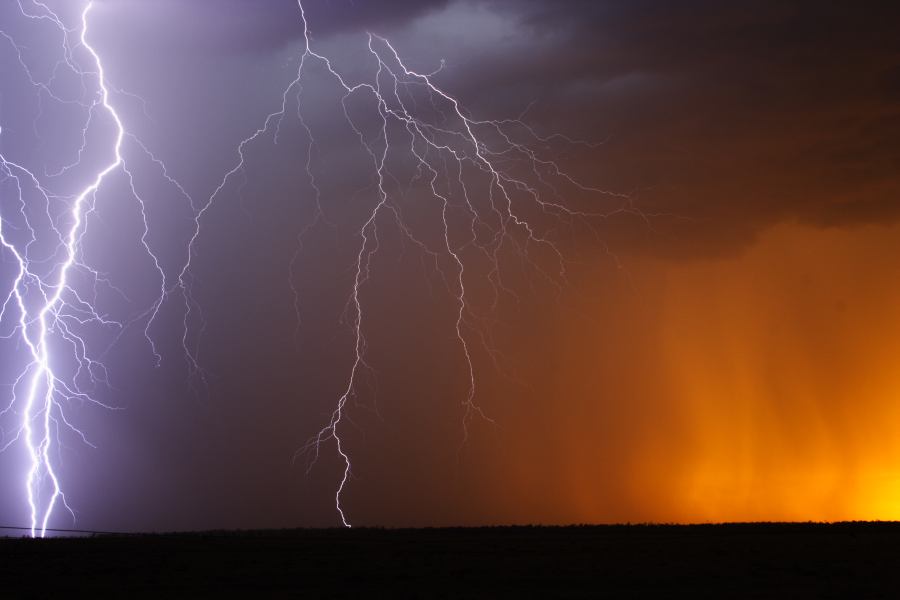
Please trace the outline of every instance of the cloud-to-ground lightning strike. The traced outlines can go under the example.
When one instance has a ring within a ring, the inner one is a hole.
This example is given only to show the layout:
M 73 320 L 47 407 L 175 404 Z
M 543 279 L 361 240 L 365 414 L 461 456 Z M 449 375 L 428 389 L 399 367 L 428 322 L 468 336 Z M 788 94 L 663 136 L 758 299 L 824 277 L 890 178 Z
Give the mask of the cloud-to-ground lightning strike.
M 434 82 L 437 72 L 423 73 L 410 69 L 387 38 L 369 33 L 366 47 L 373 66 L 369 81 L 349 82 L 330 58 L 315 50 L 303 1 L 297 1 L 303 45 L 295 78 L 284 88 L 279 108 L 266 116 L 260 127 L 237 145 L 238 161 L 197 211 L 187 259 L 178 279 L 186 304 L 184 347 L 191 367 L 198 368 L 195 345 L 188 344 L 188 319 L 198 307 L 192 296 L 190 273 L 203 218 L 236 175 L 244 172 L 248 147 L 268 136 L 277 144 L 284 119 L 291 118 L 290 103 L 296 103 L 295 117 L 308 137 L 308 153 L 304 162 L 309 184 L 314 191 L 317 215 L 298 235 L 298 252 L 302 251 L 304 234 L 319 224 L 328 224 L 311 160 L 316 141 L 303 112 L 304 79 L 314 63 L 342 89 L 343 116 L 371 161 L 376 197 L 357 233 L 358 243 L 352 284 L 345 314 L 353 335 L 353 357 L 346 383 L 325 426 L 299 451 L 311 453 L 310 467 L 317 461 L 322 444 L 332 439 L 344 468 L 335 493 L 335 505 L 342 524 L 351 526 L 342 501 L 351 475 L 351 459 L 340 431 L 347 418 L 348 402 L 356 395 L 361 373 L 371 369 L 366 359 L 365 309 L 360 292 L 370 280 L 372 260 L 379 250 L 379 223 L 386 217 L 430 260 L 456 304 L 454 331 L 467 372 L 468 389 L 463 400 L 462 435 L 465 442 L 473 417 L 488 419 L 476 399 L 476 370 L 472 344 L 480 343 L 492 358 L 498 354 L 480 323 L 487 320 L 472 304 L 467 290 L 469 255 L 473 252 L 491 265 L 487 278 L 497 307 L 501 294 L 516 294 L 504 280 L 503 255 L 511 253 L 557 287 L 566 280 L 566 261 L 551 232 L 552 228 L 574 229 L 578 223 L 596 231 L 595 222 L 621 212 L 640 215 L 627 196 L 583 185 L 541 154 L 553 142 L 584 144 L 560 135 L 543 137 L 520 119 L 480 120 L 472 117 L 457 99 Z M 433 247 L 404 220 L 402 209 L 389 191 L 389 155 L 397 148 L 416 164 L 417 176 L 410 183 L 423 185 L 426 196 L 438 203 L 442 236 L 438 247 Z M 616 206 L 604 211 L 582 211 L 563 200 L 559 185 L 612 198 Z M 369 139 L 357 117 L 352 116 L 347 104 L 354 98 L 368 98 L 377 121 L 378 139 Z M 469 226 L 463 231 L 454 231 L 450 213 L 464 214 Z M 538 247 L 550 255 L 555 272 L 548 271 L 534 255 Z M 299 297 L 294 284 L 296 254 L 290 264 L 291 288 L 299 312 Z M 478 190 L 468 179 L 473 172 L 482 181 Z M 540 222 L 545 218 L 553 222 L 549 228 Z
M 91 445 L 70 414 L 73 404 L 115 409 L 97 398 L 97 388 L 111 386 L 108 372 L 88 337 L 92 328 L 123 330 L 130 325 L 145 321 L 145 334 L 155 357 L 160 360 L 148 331 L 166 293 L 166 276 L 148 241 L 149 223 L 145 204 L 137 190 L 124 153 L 127 141 L 133 141 L 138 155 L 162 165 L 137 138 L 128 133 L 113 103 L 112 94 L 128 95 L 109 84 L 101 57 L 90 42 L 89 16 L 94 3 L 85 3 L 78 28 L 70 27 L 44 2 L 17 0 L 20 17 L 51 26 L 59 37 L 59 57 L 48 80 L 42 82 L 30 69 L 20 42 L 3 30 L 0 34 L 34 91 L 39 108 L 34 127 L 35 139 L 45 100 L 78 107 L 82 113 L 81 143 L 72 162 L 53 171 L 25 165 L 0 152 L 0 183 L 2 187 L 0 233 L 4 263 L 11 259 L 15 269 L 5 291 L 0 318 L 3 340 L 26 352 L 23 366 L 10 386 L 11 395 L 0 416 L 16 416 L 17 426 L 0 441 L 3 451 L 22 443 L 29 459 L 24 481 L 32 536 L 45 536 L 56 506 L 63 505 L 74 519 L 75 513 L 66 501 L 58 465 L 63 431 L 70 431 L 86 444 Z M 88 232 L 88 218 L 97 210 L 97 195 L 114 174 L 124 176 L 143 218 L 144 230 L 139 243 L 152 261 L 160 280 L 161 295 L 151 308 L 125 320 L 112 319 L 97 307 L 100 287 L 118 295 L 122 292 L 100 272 L 88 266 L 83 253 L 83 241 Z M 85 158 L 92 128 L 103 130 L 106 156 L 98 166 Z M 69 192 L 55 190 L 61 175 L 76 171 L 89 183 Z M 81 81 L 77 95 L 56 88 L 63 71 Z M 182 191 L 163 169 L 163 176 Z M 0 122 L 0 140 L 4 132 Z

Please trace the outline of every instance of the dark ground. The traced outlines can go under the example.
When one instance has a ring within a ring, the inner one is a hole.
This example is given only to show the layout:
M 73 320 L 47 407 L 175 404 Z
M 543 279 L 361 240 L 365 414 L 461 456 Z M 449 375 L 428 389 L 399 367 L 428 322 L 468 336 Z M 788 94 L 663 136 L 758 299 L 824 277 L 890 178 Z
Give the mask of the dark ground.
M 169 591 L 168 596 L 197 592 L 290 597 L 541 597 L 842 598 L 900 598 L 900 523 L 846 523 L 842 524 L 750 524 L 695 526 L 617 526 L 550 528 L 545 527 L 407 530 L 311 530 L 66 538 L 42 540 L 0 539 L 0 569 L 3 597 L 61 597 L 86 594 L 135 597 L 134 591 Z

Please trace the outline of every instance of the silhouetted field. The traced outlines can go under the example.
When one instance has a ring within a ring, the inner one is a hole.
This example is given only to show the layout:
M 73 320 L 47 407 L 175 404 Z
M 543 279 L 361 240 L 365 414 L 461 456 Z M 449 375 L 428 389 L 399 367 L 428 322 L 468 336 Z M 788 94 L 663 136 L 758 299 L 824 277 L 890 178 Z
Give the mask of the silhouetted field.
M 182 593 L 196 592 L 313 597 L 499 597 L 900 598 L 900 523 L 844 523 L 840 524 L 752 524 L 677 526 L 522 527 L 506 528 L 391 530 L 367 529 L 236 532 L 46 539 L 0 539 L 0 568 L 5 598 L 11 590 L 30 591 L 37 597 L 60 598 L 90 591 L 120 596 L 131 590 Z

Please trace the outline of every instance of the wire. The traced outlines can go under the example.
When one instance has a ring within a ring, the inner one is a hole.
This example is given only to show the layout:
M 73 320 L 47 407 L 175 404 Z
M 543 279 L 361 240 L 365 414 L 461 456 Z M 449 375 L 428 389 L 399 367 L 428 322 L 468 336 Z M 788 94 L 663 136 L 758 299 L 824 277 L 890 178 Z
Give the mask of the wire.
M 117 532 L 76 529 L 62 529 L 46 528 L 45 532 L 60 533 L 85 534 L 96 535 L 107 535 L 112 536 L 133 535 L 125 532 Z M 25 531 L 32 531 L 31 527 L 14 526 L 0 525 L 0 530 Z

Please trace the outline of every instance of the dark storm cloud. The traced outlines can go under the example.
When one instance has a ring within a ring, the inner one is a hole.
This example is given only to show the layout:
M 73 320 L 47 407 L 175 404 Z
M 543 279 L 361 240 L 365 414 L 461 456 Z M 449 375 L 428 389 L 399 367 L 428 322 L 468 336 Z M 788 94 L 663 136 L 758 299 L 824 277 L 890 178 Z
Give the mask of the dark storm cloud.
M 621 2 L 586 0 L 429 0 L 423 1 L 325 0 L 304 2 L 316 44 L 335 58 L 358 52 L 340 66 L 356 65 L 362 40 L 352 39 L 368 30 L 388 35 L 413 67 L 431 71 L 445 58 L 447 66 L 439 80 L 480 116 L 502 117 L 517 114 L 533 101 L 527 120 L 540 130 L 608 141 L 599 151 L 568 159 L 572 170 L 586 174 L 599 186 L 632 193 L 647 213 L 669 213 L 690 219 L 656 224 L 666 235 L 665 249 L 693 254 L 740 248 L 762 228 L 787 218 L 831 226 L 894 219 L 898 214 L 900 147 L 900 43 L 894 31 L 900 10 L 890 3 L 868 3 L 865 9 L 810 2 L 725 3 L 702 0 L 675 3 L 652 0 Z M 145 40 L 147 54 L 189 56 L 199 70 L 210 73 L 224 68 L 224 54 L 255 60 L 298 43 L 302 33 L 295 1 L 199 0 L 192 2 L 130 0 L 131 34 Z M 626 245 L 637 237 L 626 222 L 613 233 Z M 243 131 L 252 124 L 235 123 Z
M 308 3 L 304 5 L 311 20 L 315 20 L 314 30 L 323 33 L 330 33 L 336 31 L 352 31 L 358 29 L 369 29 L 377 31 L 385 27 L 393 27 L 407 22 L 429 12 L 440 9 L 450 4 L 452 0 L 396 0 L 389 2 L 374 0 L 333 0 L 329 2 Z
M 297 0 L 194 0 L 187 2 L 183 0 L 129 0 L 127 11 L 141 13 L 145 31 L 153 31 L 154 43 L 195 50 L 206 48 L 221 51 L 252 53 L 269 51 L 298 40 L 302 31 Z M 306 2 L 304 5 L 313 35 L 324 35 L 361 28 L 374 28 L 394 26 L 446 5 L 449 0 L 401 0 L 388 3 L 371 0 L 330 0 L 326 2 Z
M 571 0 L 564 2 L 545 0 L 329 0 L 304 3 L 316 42 L 327 45 L 332 34 L 374 31 L 389 35 L 413 64 L 430 70 L 446 57 L 448 66 L 441 80 L 478 113 L 505 117 L 536 101 L 528 117 L 537 128 L 609 141 L 600 153 L 581 157 L 587 172 L 600 174 L 599 185 L 637 194 L 646 210 L 714 220 L 718 225 L 694 232 L 714 247 L 750 239 L 759 228 L 786 218 L 832 224 L 894 219 L 898 213 L 900 146 L 900 43 L 895 31 L 900 10 L 892 3 L 868 3 L 865 7 L 801 1 L 751 3 Z M 259 55 L 296 43 L 301 32 L 296 1 L 256 2 L 252 0 L 129 0 L 128 12 L 143 15 L 133 20 L 155 52 Z
M 637 192 L 647 212 L 662 211 L 704 220 L 701 229 L 690 232 L 700 252 L 739 246 L 761 228 L 786 218 L 833 225 L 890 220 L 900 215 L 900 110 L 897 99 L 900 46 L 895 25 L 900 17 L 896 4 L 834 5 L 810 2 L 741 4 L 700 1 L 673 3 L 648 0 L 624 3 L 573 0 L 569 2 L 490 0 L 455 3 L 446 16 L 485 11 L 511 29 L 458 52 L 445 75 L 452 88 L 492 115 L 522 107 L 525 98 L 538 101 L 529 116 L 538 127 L 609 141 L 600 153 L 582 159 L 612 187 Z M 407 49 L 423 44 L 424 34 L 410 40 Z

